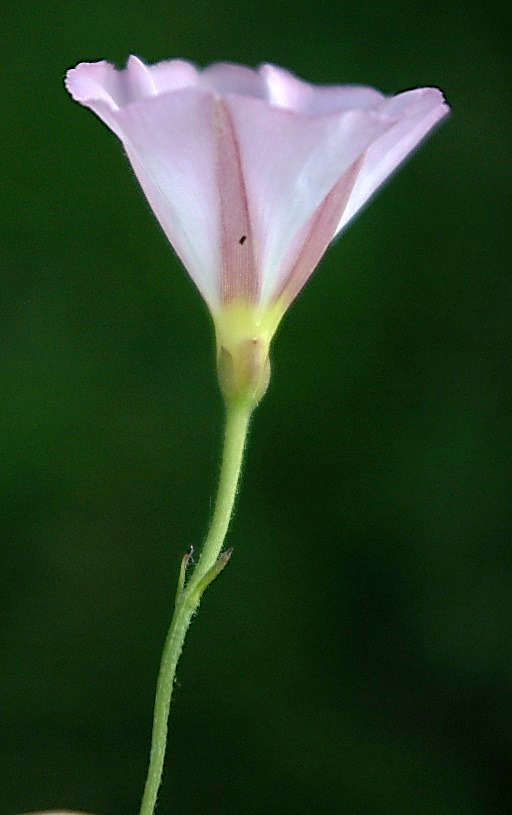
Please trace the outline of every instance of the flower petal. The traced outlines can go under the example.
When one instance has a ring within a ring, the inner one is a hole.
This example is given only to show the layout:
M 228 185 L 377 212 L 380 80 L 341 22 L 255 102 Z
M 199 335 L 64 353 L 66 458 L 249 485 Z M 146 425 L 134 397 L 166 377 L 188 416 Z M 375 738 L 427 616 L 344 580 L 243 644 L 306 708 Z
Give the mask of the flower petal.
M 120 71 L 108 62 L 104 61 L 93 63 L 82 63 L 67 72 L 65 81 L 66 87 L 75 100 L 87 104 L 98 102 L 104 102 L 110 107 L 115 110 L 129 103 L 153 94 L 154 89 L 150 79 L 147 68 L 140 60 L 133 56 L 128 59 L 126 69 Z
M 289 303 L 304 283 L 330 241 L 448 110 L 440 92 L 428 87 L 389 97 L 365 86 L 314 86 L 273 65 L 263 65 L 257 70 L 230 63 L 216 63 L 201 71 L 188 61 L 168 60 L 149 67 L 132 55 L 121 72 L 106 62 L 81 64 L 67 73 L 66 85 L 73 98 L 94 111 L 120 138 L 143 190 L 162 227 L 213 312 L 234 301 L 265 308 L 274 299 Z
M 200 73 L 200 87 L 206 90 L 211 90 L 220 95 L 235 94 L 264 99 L 266 98 L 266 87 L 263 78 L 253 69 L 240 65 L 222 62 L 218 62 L 207 67 Z
M 386 100 L 380 107 L 380 111 L 389 115 L 399 117 L 394 125 L 368 148 L 363 164 L 347 206 L 336 231 L 337 235 L 356 213 L 368 200 L 382 183 L 394 172 L 399 165 L 414 149 L 427 134 L 449 111 L 441 92 L 434 88 L 422 88 L 397 95 Z
M 161 94 L 183 89 L 188 88 L 199 87 L 200 72 L 193 63 L 184 60 L 174 59 L 172 60 L 167 60 L 148 66 L 144 66 L 148 71 L 156 93 Z
M 95 111 L 94 102 L 105 102 L 114 110 L 148 97 L 197 85 L 198 71 L 192 64 L 181 60 L 168 60 L 149 67 L 137 57 L 132 55 L 128 59 L 125 69 L 119 70 L 106 61 L 91 63 L 81 63 L 67 72 L 65 80 L 66 88 L 75 100 L 90 107 Z
M 267 85 L 269 102 L 278 106 L 306 113 L 320 114 L 352 109 L 372 110 L 385 99 L 384 95 L 371 87 L 355 85 L 331 86 L 317 86 L 300 79 L 290 72 L 270 64 L 266 64 L 260 67 L 260 72 Z
M 292 241 L 339 179 L 375 138 L 384 134 L 394 122 L 393 118 L 371 112 L 351 111 L 334 114 L 313 116 L 276 108 L 258 100 L 230 95 L 225 101 L 233 121 L 239 147 L 255 244 L 255 258 L 261 281 L 260 297 L 264 302 L 275 289 L 283 259 Z
M 281 273 L 279 287 L 272 296 L 276 299 L 282 299 L 287 307 L 300 291 L 318 264 L 332 239 L 333 234 L 348 201 L 364 158 L 364 153 L 344 173 L 295 238 L 285 259 Z
M 134 170 L 149 202 L 168 238 L 207 302 L 212 308 L 219 303 L 220 248 L 219 201 L 217 181 L 215 136 L 213 126 L 213 94 L 197 90 L 182 90 L 134 103 L 114 113 L 114 126 L 123 143 Z

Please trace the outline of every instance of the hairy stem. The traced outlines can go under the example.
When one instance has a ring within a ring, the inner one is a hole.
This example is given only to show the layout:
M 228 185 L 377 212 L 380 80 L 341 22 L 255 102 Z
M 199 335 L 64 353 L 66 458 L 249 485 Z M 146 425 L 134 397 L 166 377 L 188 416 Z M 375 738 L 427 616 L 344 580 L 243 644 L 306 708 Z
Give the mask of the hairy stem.
M 223 455 L 215 507 L 210 526 L 200 557 L 187 582 L 185 582 L 186 572 L 191 553 L 187 553 L 183 559 L 173 615 L 164 647 L 156 689 L 151 749 L 148 773 L 139 815 L 153 815 L 161 781 L 166 747 L 170 705 L 176 669 L 190 622 L 199 605 L 203 591 L 220 572 L 229 560 L 230 552 L 221 553 L 234 505 L 241 468 L 249 421 L 253 405 L 241 400 L 227 403 Z

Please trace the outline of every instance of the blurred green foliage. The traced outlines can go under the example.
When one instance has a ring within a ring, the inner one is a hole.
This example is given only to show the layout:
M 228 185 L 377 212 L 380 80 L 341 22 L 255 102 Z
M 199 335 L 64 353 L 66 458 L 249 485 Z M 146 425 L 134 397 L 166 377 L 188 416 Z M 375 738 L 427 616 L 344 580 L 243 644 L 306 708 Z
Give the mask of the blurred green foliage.
M 511 148 L 509 20 L 503 4 L 280 2 L 156 2 L 38 3 L 19 0 L 4 7 L 2 22 L 4 73 L 2 127 L 0 411 L 2 551 L 0 609 L 0 813 L 66 806 L 106 815 L 136 814 L 146 769 L 155 678 L 182 552 L 204 535 L 215 486 L 222 414 L 214 376 L 212 332 L 205 308 L 153 220 L 115 139 L 91 114 L 69 101 L 61 82 L 65 69 L 79 61 L 107 58 L 122 65 L 131 51 L 150 61 L 181 55 L 203 64 L 220 59 L 281 64 L 313 82 L 363 82 L 391 92 L 426 83 L 443 87 L 454 113 L 330 251 L 287 317 L 274 344 L 272 386 L 255 417 L 238 509 L 229 540 L 236 550 L 229 567 L 206 597 L 181 661 L 173 711 L 168 766 L 158 812 L 184 815 L 321 812 L 336 815 L 494 815 L 511 812 L 512 558 L 510 543 L 510 230 Z

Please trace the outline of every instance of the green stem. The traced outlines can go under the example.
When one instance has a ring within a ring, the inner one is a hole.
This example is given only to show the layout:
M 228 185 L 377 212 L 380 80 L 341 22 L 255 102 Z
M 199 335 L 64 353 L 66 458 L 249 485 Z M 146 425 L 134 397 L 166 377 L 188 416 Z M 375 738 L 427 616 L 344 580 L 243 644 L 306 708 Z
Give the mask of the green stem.
M 169 711 L 176 669 L 190 622 L 199 605 L 202 593 L 225 566 L 229 558 L 230 552 L 221 553 L 234 505 L 241 468 L 248 426 L 253 404 L 237 400 L 227 404 L 223 455 L 215 508 L 208 533 L 199 560 L 185 586 L 185 572 L 190 556 L 184 555 L 173 615 L 163 652 L 157 684 L 154 711 L 152 739 L 148 773 L 139 815 L 153 815 L 162 775 L 167 738 Z

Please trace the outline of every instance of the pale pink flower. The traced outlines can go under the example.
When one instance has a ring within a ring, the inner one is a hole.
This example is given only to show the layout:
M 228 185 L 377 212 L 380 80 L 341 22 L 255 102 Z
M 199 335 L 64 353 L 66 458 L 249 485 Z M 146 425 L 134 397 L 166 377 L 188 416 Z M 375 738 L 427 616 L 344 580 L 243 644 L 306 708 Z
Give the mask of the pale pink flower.
M 74 99 L 93 110 L 119 137 L 150 204 L 174 248 L 213 312 L 234 299 L 262 305 L 281 299 L 288 303 L 296 295 L 333 239 L 388 176 L 448 110 L 439 89 L 420 88 L 389 97 L 367 86 L 314 86 L 271 64 L 255 69 L 221 62 L 200 70 L 187 61 L 171 60 L 148 66 L 132 55 L 123 71 L 106 62 L 83 63 L 67 72 L 66 87 Z
M 256 69 L 220 62 L 201 70 L 186 61 L 172 60 L 148 66 L 132 55 L 123 71 L 104 61 L 80 64 L 67 72 L 66 87 L 74 99 L 93 110 L 121 140 L 131 165 L 162 228 L 210 308 L 216 326 L 218 346 L 232 346 L 248 337 L 263 337 L 267 346 L 284 311 L 306 282 L 331 241 L 448 110 L 439 89 L 420 88 L 389 97 L 367 86 L 314 86 L 271 64 Z

